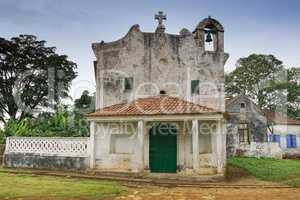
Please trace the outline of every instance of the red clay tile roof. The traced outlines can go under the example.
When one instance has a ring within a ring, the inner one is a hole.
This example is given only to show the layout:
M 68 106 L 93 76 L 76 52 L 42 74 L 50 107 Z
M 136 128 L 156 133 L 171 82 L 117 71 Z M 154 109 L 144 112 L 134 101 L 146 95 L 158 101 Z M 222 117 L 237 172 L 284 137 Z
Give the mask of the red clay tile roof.
M 167 95 L 161 95 L 157 96 L 149 97 L 145 98 L 141 98 L 129 103 L 125 103 L 117 104 L 105 107 L 87 115 L 88 117 L 107 116 L 123 116 L 146 115 L 160 115 L 189 114 L 220 113 L 222 112 L 207 107 L 180 99 L 176 97 L 172 97 Z
M 293 125 L 300 125 L 300 121 L 298 120 L 296 120 L 288 118 L 288 117 L 285 113 L 277 112 L 268 111 L 264 111 L 265 114 L 267 118 L 271 120 L 276 124 Z

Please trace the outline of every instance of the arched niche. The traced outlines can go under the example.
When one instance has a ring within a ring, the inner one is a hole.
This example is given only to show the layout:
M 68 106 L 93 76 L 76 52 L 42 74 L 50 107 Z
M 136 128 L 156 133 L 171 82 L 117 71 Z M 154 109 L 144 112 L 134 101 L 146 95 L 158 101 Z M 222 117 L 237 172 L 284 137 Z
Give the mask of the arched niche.
M 223 52 L 224 50 L 224 28 L 221 23 L 217 21 L 217 20 L 210 17 L 208 17 L 201 21 L 197 26 L 193 33 L 196 41 L 197 45 L 205 51 L 210 51 Z M 206 42 L 207 43 L 208 41 L 212 43 L 212 49 L 207 50 L 206 48 L 207 46 Z

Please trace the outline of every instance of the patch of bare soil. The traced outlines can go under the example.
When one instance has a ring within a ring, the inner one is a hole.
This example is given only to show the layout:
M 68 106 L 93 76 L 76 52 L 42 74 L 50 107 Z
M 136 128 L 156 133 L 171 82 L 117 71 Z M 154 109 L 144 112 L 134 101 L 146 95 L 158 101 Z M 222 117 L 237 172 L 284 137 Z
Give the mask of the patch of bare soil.
M 41 197 L 43 198 L 39 197 L 33 198 L 25 197 L 27 198 L 17 198 L 13 199 L 9 198 L 10 199 L 5 198 L 2 200 L 96 200 L 98 199 L 86 198 L 71 198 L 67 197 L 69 198 L 53 197 Z M 105 199 L 100 199 L 103 200 L 107 200 Z M 111 199 L 113 198 L 108 198 Z
M 276 186 L 281 186 L 281 184 L 279 183 L 269 182 L 258 179 L 255 177 L 251 175 L 246 171 L 240 168 L 232 166 L 228 165 L 230 166 L 227 166 L 225 176 L 225 182 L 223 182 L 227 185 L 255 185 L 259 186 L 262 185 L 266 185 L 271 186 L 269 185 Z
M 269 199 L 274 200 L 300 200 L 300 189 L 292 188 L 274 188 L 270 189 L 262 188 L 249 189 L 245 188 L 236 189 L 228 188 L 215 188 L 217 189 L 209 188 L 173 188 L 169 189 L 165 188 L 157 188 L 155 189 L 153 188 L 149 191 L 141 193 L 137 192 L 131 195 L 113 198 L 115 200 L 168 200 L 172 199 L 177 200 L 254 200 L 261 199 L 265 200 Z
M 246 178 L 250 177 L 250 174 L 246 171 L 240 168 L 229 165 L 226 167 L 225 178 L 227 182 L 230 182 L 238 180 L 242 178 Z
M 135 192 L 129 195 L 113 198 L 111 199 L 116 200 L 171 200 L 169 199 L 176 200 L 269 200 L 300 200 L 300 188 L 286 188 L 282 187 L 279 183 L 275 183 L 262 181 L 250 175 L 246 172 L 237 168 L 228 168 L 229 172 L 227 175 L 225 182 L 214 183 L 219 187 L 214 187 L 213 183 L 210 188 L 205 188 L 200 186 L 190 187 L 170 187 L 170 188 L 150 186 L 138 188 L 137 187 Z

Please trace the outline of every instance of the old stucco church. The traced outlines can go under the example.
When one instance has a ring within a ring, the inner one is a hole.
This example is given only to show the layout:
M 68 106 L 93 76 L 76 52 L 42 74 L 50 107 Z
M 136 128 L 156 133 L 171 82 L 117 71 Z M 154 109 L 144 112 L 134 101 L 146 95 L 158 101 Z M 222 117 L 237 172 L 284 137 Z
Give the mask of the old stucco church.
M 96 57 L 94 65 L 96 84 L 96 111 L 87 115 L 91 123 L 92 152 L 90 166 L 101 170 L 141 172 L 178 173 L 190 172 L 197 173 L 223 173 L 226 159 L 226 142 L 224 112 L 225 108 L 224 93 L 224 65 L 229 56 L 224 50 L 224 28 L 218 21 L 210 17 L 200 21 L 193 31 L 183 28 L 178 35 L 166 33 L 165 21 L 167 16 L 160 12 L 154 18 L 159 21 L 155 32 L 142 32 L 139 25 L 133 25 L 125 36 L 117 41 L 93 43 L 92 48 Z

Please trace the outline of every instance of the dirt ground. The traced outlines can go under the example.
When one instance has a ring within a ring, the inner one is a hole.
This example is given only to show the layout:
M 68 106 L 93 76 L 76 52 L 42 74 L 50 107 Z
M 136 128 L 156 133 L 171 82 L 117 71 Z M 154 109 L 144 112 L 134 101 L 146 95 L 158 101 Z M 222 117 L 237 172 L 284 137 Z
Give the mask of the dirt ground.
M 268 182 L 257 179 L 255 177 L 244 175 L 246 176 L 238 178 L 234 178 L 229 182 L 221 182 L 217 183 L 217 187 L 215 189 L 212 183 L 211 188 L 196 187 L 171 187 L 173 188 L 151 186 L 133 185 L 131 194 L 124 196 L 113 198 L 113 200 L 300 200 L 300 188 L 284 188 L 285 186 L 278 183 Z
M 290 188 L 284 185 L 277 183 L 268 182 L 260 180 L 247 174 L 239 173 L 238 171 L 234 171 L 234 176 L 230 177 L 226 182 L 208 183 L 197 186 L 187 187 L 180 187 L 177 185 L 171 184 L 166 187 L 137 183 L 119 182 L 123 185 L 129 188 L 128 194 L 124 196 L 112 197 L 105 198 L 104 200 L 300 200 L 300 188 Z M 17 200 L 97 200 L 94 198 L 44 198 L 17 198 Z
M 140 192 L 135 190 L 134 194 L 114 198 L 114 200 L 300 200 L 300 189 L 294 188 L 244 188 L 240 189 L 230 188 L 168 188 L 152 188 L 151 190 Z
M 183 188 L 175 187 L 177 188 L 164 188 L 153 187 L 145 189 L 137 190 L 132 193 L 125 196 L 121 196 L 112 198 L 105 198 L 101 200 L 300 200 L 300 188 L 242 188 L 238 189 L 236 188 L 197 188 L 193 187 Z M 28 198 L 17 198 L 16 200 L 76 200 L 95 200 L 97 199 L 91 198 Z

